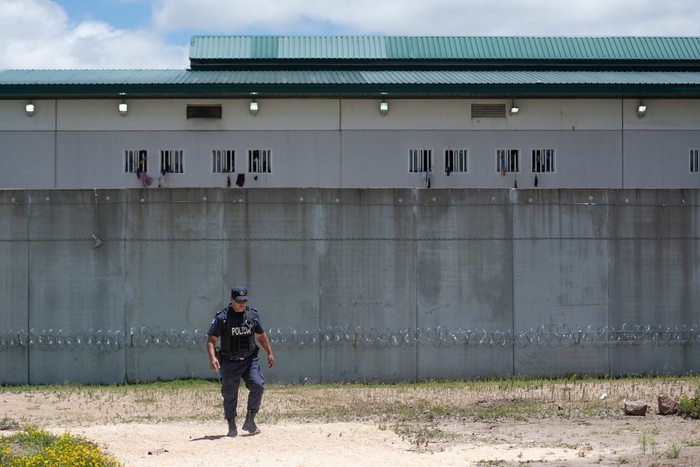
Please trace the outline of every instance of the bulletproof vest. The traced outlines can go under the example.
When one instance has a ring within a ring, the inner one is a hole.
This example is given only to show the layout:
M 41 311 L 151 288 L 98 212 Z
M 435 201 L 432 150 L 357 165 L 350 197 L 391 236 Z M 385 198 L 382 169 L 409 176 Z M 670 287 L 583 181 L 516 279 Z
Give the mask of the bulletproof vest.
M 228 317 L 235 312 L 230 309 L 226 312 L 224 323 L 224 329 L 220 338 L 220 347 L 222 354 L 232 357 L 246 357 L 252 355 L 257 351 L 257 347 L 255 339 L 254 326 L 255 325 L 248 307 L 247 306 L 243 314 L 244 318 L 240 326 L 234 327 L 233 320 Z

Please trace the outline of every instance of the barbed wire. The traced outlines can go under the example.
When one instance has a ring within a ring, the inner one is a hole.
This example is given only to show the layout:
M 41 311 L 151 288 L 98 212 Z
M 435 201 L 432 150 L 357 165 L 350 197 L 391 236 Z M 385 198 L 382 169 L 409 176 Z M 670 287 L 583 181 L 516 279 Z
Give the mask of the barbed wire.
M 147 243 L 170 242 L 224 242 L 228 243 L 243 242 L 259 243 L 264 242 L 346 242 L 369 241 L 408 242 L 422 241 L 427 242 L 484 241 L 574 241 L 585 240 L 608 241 L 696 241 L 700 240 L 700 236 L 694 235 L 640 236 L 550 236 L 546 235 L 526 236 L 490 235 L 486 236 L 432 237 L 395 236 L 391 237 L 376 237 L 372 236 L 358 237 L 230 237 L 226 238 L 218 237 L 178 237 L 156 238 L 112 237 L 106 236 L 101 239 L 110 242 L 142 242 Z M 0 238 L 0 243 L 73 243 L 94 242 L 93 237 L 85 237 L 63 238 L 31 238 Z
M 636 325 L 624 324 L 619 328 L 595 325 L 572 328 L 565 324 L 541 326 L 522 331 L 475 329 L 450 329 L 442 325 L 394 330 L 347 325 L 314 330 L 289 328 L 285 329 L 271 329 L 266 332 L 272 345 L 299 348 L 318 346 L 347 346 L 380 348 L 422 346 L 444 347 L 465 346 L 517 347 L 522 348 L 531 346 L 564 349 L 575 347 L 637 346 L 642 345 L 669 346 L 700 344 L 700 325 Z M 0 352 L 16 349 L 33 349 L 45 351 L 71 351 L 84 350 L 101 353 L 116 352 L 126 348 L 146 349 L 151 348 L 168 348 L 194 350 L 205 352 L 206 332 L 200 329 L 183 330 L 142 327 L 126 331 L 93 329 L 83 330 L 46 329 L 42 330 L 0 330 Z

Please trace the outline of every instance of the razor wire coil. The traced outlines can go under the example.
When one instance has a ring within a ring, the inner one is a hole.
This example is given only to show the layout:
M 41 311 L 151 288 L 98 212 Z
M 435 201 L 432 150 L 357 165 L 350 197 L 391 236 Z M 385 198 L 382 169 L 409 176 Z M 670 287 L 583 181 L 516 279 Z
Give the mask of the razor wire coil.
M 619 328 L 609 326 L 591 325 L 573 328 L 565 324 L 553 324 L 517 331 L 509 329 L 500 330 L 452 328 L 442 325 L 401 329 L 395 329 L 347 325 L 329 326 L 323 329 L 276 328 L 267 330 L 268 337 L 272 345 L 288 348 L 303 348 L 320 346 L 331 347 L 349 346 L 358 347 L 392 348 L 422 346 L 441 348 L 465 346 L 511 347 L 524 348 L 534 346 L 554 349 L 618 347 L 631 347 L 643 345 L 670 346 L 700 344 L 700 325 L 644 325 L 623 323 Z M 199 329 L 190 330 L 142 327 L 132 327 L 128 331 L 93 329 L 82 330 L 44 329 L 0 330 L 0 351 L 9 351 L 19 349 L 31 349 L 43 351 L 70 351 L 83 350 L 101 353 L 117 352 L 127 348 L 141 349 L 164 348 L 206 351 L 206 331 Z

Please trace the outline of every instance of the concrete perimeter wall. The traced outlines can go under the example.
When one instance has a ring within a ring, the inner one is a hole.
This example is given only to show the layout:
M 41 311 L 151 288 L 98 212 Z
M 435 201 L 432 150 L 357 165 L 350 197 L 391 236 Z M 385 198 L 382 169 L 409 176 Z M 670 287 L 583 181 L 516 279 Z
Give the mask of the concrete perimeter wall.
M 272 340 L 278 367 L 264 372 L 268 382 L 391 381 L 583 374 L 678 374 L 700 371 L 700 190 L 446 190 L 424 189 L 213 189 L 0 191 L 0 384 L 109 383 L 212 377 L 204 348 L 205 334 L 214 313 L 228 301 L 229 287 L 244 282 Z

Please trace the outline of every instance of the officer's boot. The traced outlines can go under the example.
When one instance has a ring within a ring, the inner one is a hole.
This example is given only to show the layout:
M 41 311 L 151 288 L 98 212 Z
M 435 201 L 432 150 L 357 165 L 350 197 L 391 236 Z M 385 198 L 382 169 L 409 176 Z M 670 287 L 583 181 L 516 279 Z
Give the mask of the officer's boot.
M 227 419 L 228 424 L 228 428 L 229 430 L 227 436 L 230 437 L 236 437 L 237 435 L 237 429 L 235 420 L 235 416 L 234 418 Z
M 255 414 L 251 410 L 247 411 L 246 419 L 242 427 L 243 430 L 247 431 L 251 434 L 256 434 L 261 432 L 256 425 L 254 420 Z

